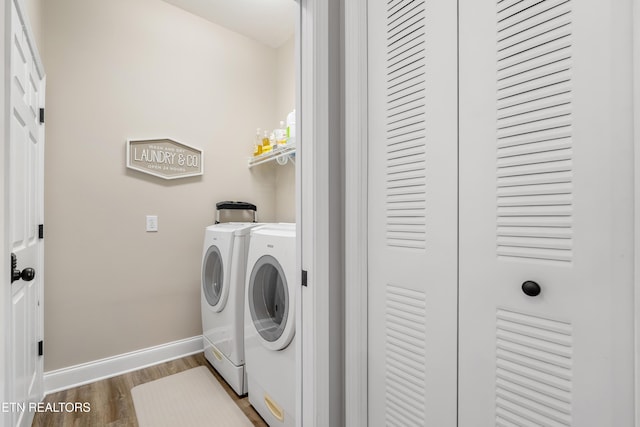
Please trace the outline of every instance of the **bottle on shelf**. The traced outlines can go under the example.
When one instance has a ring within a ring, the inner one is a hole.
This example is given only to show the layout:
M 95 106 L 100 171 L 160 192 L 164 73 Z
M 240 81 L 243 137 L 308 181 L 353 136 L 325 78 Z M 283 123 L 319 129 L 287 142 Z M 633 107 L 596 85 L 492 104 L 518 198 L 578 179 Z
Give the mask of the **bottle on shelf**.
M 295 122 L 296 118 L 295 109 L 287 115 L 287 119 L 286 121 L 287 125 L 286 130 L 286 136 L 288 143 L 294 143 L 295 141 Z
M 261 131 L 260 128 L 257 128 L 255 140 L 254 144 L 254 148 L 253 155 L 256 156 L 260 155 L 263 151 L 261 135 L 260 136 Z
M 274 130 L 275 141 L 277 145 L 278 146 L 282 146 L 286 145 L 287 141 L 287 137 L 286 132 L 285 125 L 284 121 L 280 121 L 280 125 L 279 128 Z
M 262 142 L 262 153 L 266 153 L 271 151 L 273 147 L 272 147 L 268 132 L 268 131 L 265 130 L 263 135 Z

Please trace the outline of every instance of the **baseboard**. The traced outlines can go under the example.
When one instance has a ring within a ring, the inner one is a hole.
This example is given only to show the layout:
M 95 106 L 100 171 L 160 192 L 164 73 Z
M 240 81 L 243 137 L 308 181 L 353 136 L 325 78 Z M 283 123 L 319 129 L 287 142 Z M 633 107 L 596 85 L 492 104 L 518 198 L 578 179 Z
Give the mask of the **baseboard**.
M 86 384 L 143 368 L 203 351 L 202 335 L 193 337 L 143 349 L 90 362 L 81 364 L 44 373 L 44 385 L 45 395 L 58 391 Z

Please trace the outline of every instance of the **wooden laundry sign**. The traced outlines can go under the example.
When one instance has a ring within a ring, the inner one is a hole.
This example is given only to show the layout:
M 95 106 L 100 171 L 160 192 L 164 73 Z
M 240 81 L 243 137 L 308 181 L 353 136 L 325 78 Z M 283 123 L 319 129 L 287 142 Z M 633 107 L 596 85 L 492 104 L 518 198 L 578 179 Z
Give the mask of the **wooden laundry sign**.
M 182 144 L 170 139 L 155 139 L 151 140 L 127 140 L 127 167 L 135 170 L 165 179 L 172 179 L 203 175 L 203 167 L 202 150 Z

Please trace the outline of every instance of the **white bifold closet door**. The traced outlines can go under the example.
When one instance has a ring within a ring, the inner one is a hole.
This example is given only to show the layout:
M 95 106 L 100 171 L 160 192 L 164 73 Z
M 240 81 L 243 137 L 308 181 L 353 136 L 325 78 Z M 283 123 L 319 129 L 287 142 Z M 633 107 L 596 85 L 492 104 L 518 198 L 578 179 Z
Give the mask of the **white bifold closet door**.
M 368 3 L 369 35 L 368 65 L 369 75 L 369 171 L 368 186 L 369 211 L 368 390 L 369 426 L 454 426 L 456 421 L 457 235 L 457 48 L 456 2 L 448 0 L 373 0 Z
M 460 255 L 459 426 L 633 426 L 633 180 L 631 93 L 631 0 L 460 0 Z M 521 287 L 525 281 L 537 282 L 541 292 L 536 296 L 527 296 Z

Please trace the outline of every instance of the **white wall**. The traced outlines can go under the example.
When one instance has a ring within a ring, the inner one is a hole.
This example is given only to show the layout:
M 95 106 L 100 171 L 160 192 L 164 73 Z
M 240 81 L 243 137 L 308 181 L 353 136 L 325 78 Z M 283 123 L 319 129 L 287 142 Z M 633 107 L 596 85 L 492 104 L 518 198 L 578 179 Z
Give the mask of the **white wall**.
M 43 0 L 23 0 L 23 3 L 26 9 L 32 32 L 34 38 L 39 50 L 41 57 L 43 54 L 42 50 L 44 42 L 43 25 Z
M 275 200 L 275 176 L 271 167 L 247 169 L 246 163 L 258 125 L 278 122 L 273 106 L 263 101 L 277 99 L 277 64 L 274 50 L 203 20 L 159 0 L 49 0 L 44 4 L 45 60 L 48 76 L 46 154 L 46 184 L 45 371 L 52 370 L 201 334 L 200 307 L 200 262 L 204 227 L 212 223 L 215 202 L 226 199 L 251 201 L 258 206 L 261 221 L 280 220 Z M 125 139 L 168 136 L 205 150 L 205 176 L 168 182 L 125 169 Z M 146 214 L 159 215 L 159 233 L 146 233 L 144 229 Z
M 277 73 L 276 78 L 276 86 L 277 94 L 275 105 L 278 123 L 281 120 L 286 122 L 286 115 L 295 108 L 295 73 L 296 69 L 295 58 L 295 37 L 291 36 L 282 46 L 275 50 L 276 60 L 276 69 Z
M 278 48 L 276 53 L 277 63 L 277 90 L 276 107 L 278 126 L 280 119 L 286 121 L 287 114 L 295 108 L 295 72 L 296 68 L 295 59 L 295 37 L 291 37 L 288 41 Z M 280 166 L 275 170 L 276 199 L 275 204 L 276 216 L 280 222 L 295 222 L 295 165 L 289 161 L 286 165 Z

